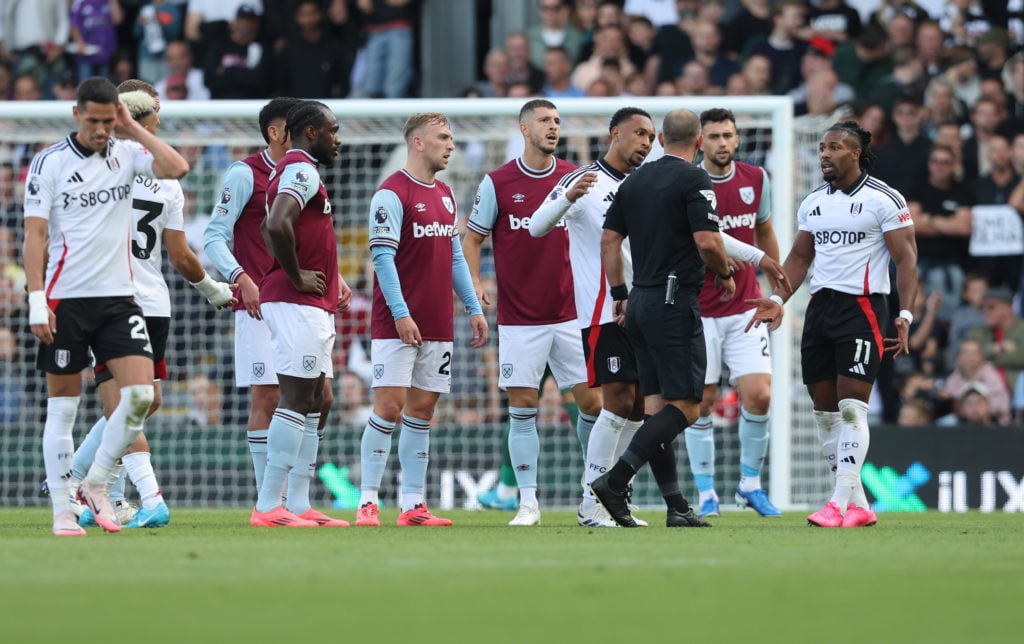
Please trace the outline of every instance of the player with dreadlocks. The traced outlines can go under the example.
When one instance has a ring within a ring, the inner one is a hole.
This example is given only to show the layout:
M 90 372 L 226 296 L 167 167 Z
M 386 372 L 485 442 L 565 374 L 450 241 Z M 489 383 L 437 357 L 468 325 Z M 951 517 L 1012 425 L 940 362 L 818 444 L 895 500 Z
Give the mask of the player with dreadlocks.
M 878 519 L 867 502 L 860 475 L 869 446 L 868 399 L 881 362 L 887 352 L 895 357 L 909 352 L 908 333 L 914 318 L 910 310 L 917 291 L 917 255 L 913 224 L 905 199 L 899 192 L 869 174 L 875 156 L 870 150 L 871 135 L 854 121 L 843 121 L 827 129 L 819 145 L 820 164 L 825 184 L 806 196 L 798 211 L 798 232 L 783 268 L 795 290 L 804 280 L 813 260 L 815 268 L 810 281 L 811 300 L 806 312 L 801 348 L 802 377 L 811 397 L 824 456 L 835 475 L 835 490 L 828 504 L 808 517 L 809 525 L 821 527 L 860 527 L 874 525 Z M 765 323 L 776 329 L 782 318 L 782 306 L 789 295 L 776 289 L 770 297 L 750 301 L 759 307 L 750 325 Z M 882 339 L 888 316 L 887 297 L 891 287 L 889 273 L 890 259 L 896 264 L 896 285 L 901 309 L 894 320 L 898 337 Z

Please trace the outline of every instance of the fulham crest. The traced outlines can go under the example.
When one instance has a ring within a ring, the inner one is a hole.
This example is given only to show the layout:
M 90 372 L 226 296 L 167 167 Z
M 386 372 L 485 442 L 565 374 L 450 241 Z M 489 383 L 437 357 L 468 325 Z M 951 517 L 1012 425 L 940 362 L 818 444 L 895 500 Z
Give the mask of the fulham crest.
M 607 367 L 609 372 L 613 374 L 618 373 L 621 366 L 620 357 L 616 356 L 612 356 L 607 359 Z

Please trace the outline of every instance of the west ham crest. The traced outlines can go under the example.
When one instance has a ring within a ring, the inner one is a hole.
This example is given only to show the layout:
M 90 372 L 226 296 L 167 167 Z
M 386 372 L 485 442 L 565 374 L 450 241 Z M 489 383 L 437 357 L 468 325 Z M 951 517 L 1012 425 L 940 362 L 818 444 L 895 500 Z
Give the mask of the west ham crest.
M 446 209 L 450 213 L 454 213 L 454 203 L 452 199 L 447 196 L 442 196 L 442 202 Z
M 501 364 L 501 374 L 504 379 L 508 379 L 512 377 L 513 371 L 513 364 Z
M 755 192 L 753 188 L 754 187 L 747 186 L 739 188 L 739 194 L 742 201 L 746 204 L 752 204 L 755 198 Z
M 260 362 L 252 364 L 252 370 L 254 377 L 259 378 L 263 377 L 265 373 L 265 363 Z
M 384 372 L 384 368 L 383 364 L 374 364 L 373 369 L 374 379 L 379 380 L 383 378 Z
M 316 366 L 317 361 L 315 356 L 309 355 L 304 355 L 302 358 L 302 365 L 305 371 L 309 372 L 313 371 Z

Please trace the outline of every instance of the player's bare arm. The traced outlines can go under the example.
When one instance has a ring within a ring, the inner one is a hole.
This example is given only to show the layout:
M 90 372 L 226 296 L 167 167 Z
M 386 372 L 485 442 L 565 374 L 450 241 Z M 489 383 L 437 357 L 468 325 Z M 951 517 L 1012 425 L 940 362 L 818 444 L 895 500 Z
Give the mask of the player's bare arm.
M 783 315 L 783 305 L 804 280 L 815 255 L 813 235 L 807 231 L 797 231 L 793 246 L 782 267 L 784 274 L 788 280 L 788 288 L 773 286 L 773 293 L 767 298 L 747 299 L 747 303 L 755 305 L 757 308 L 746 329 L 757 327 L 762 323 L 769 324 L 769 331 L 774 331 L 781 323 Z
M 351 289 L 340 273 L 338 274 L 339 295 L 339 300 L 337 308 L 337 312 L 344 312 L 348 310 L 351 304 L 353 294 Z
M 238 301 L 233 297 L 233 291 L 238 287 L 213 280 L 207 273 L 198 258 L 189 246 L 184 231 L 165 229 L 162 236 L 163 242 L 168 252 L 168 258 L 175 270 L 186 279 L 206 297 L 210 304 L 218 308 L 231 305 Z
M 716 285 L 723 290 L 721 301 L 728 301 L 734 295 L 736 287 L 728 261 L 722 236 L 718 231 L 698 230 L 693 233 L 694 242 L 701 257 L 705 264 L 716 276 Z
M 259 301 L 259 288 L 248 274 L 241 272 L 236 279 L 236 284 L 241 295 L 247 312 L 251 317 L 258 320 L 262 320 L 262 316 Z
M 480 272 L 481 249 L 485 237 L 473 230 L 467 229 L 464 237 L 462 241 L 462 249 L 473 283 L 478 298 L 481 304 L 490 306 L 491 302 L 488 293 L 481 283 Z
M 163 179 L 179 179 L 189 172 L 188 162 L 172 147 L 147 129 L 132 117 L 126 105 L 119 101 L 117 105 L 116 120 L 116 128 L 124 136 L 136 141 L 145 147 L 153 155 L 153 170 L 155 177 Z
M 305 270 L 299 267 L 295 249 L 294 224 L 301 212 L 300 204 L 294 197 L 280 195 L 274 202 L 267 218 L 261 226 L 271 254 L 288 277 L 293 287 L 300 292 L 322 295 L 326 292 L 326 276 L 320 271 Z
M 899 295 L 901 312 L 895 319 L 895 326 L 897 330 L 897 338 L 885 338 L 885 350 L 893 352 L 894 357 L 909 353 L 909 330 L 911 321 L 903 311 L 912 311 L 918 288 L 917 269 L 917 252 L 915 232 L 913 226 L 909 226 L 884 233 L 885 242 L 896 268 L 896 285 Z
M 56 330 L 55 315 L 47 304 L 44 288 L 45 284 L 45 268 L 47 253 L 48 221 L 39 217 L 26 217 L 25 222 L 25 238 L 23 248 L 23 258 L 29 297 L 29 321 L 32 333 L 45 344 L 51 344 Z
M 602 263 L 607 280 L 612 289 L 612 295 L 615 300 L 613 311 L 614 321 L 620 325 L 624 324 L 627 301 L 623 296 L 626 288 L 625 281 L 625 274 L 622 247 L 625 237 L 616 231 L 607 228 L 603 230 L 601 241 L 601 251 Z

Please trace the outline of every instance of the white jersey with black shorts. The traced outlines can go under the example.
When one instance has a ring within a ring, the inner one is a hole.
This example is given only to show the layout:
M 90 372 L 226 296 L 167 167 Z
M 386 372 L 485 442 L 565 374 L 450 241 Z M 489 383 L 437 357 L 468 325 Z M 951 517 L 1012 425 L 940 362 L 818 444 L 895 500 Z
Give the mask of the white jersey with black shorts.
M 163 235 L 165 230 L 184 231 L 184 195 L 179 181 L 172 179 L 157 179 L 137 175 L 132 188 L 133 224 L 131 246 L 131 263 L 135 288 L 135 300 L 142 310 L 153 351 L 155 380 L 165 380 L 168 376 L 165 356 L 169 332 L 171 311 L 169 289 L 163 274 Z M 112 378 L 103 363 L 97 363 L 94 369 L 97 384 Z
M 884 236 L 887 232 L 914 225 L 902 194 L 864 172 L 848 191 L 837 190 L 827 183 L 805 198 L 798 211 L 798 229 L 813 235 L 815 256 L 810 283 L 811 300 L 807 310 L 801 345 L 803 381 L 807 384 L 830 380 L 840 375 L 873 383 L 883 356 L 883 326 L 888 318 L 887 296 L 891 289 L 889 270 L 891 258 Z
M 73 134 L 34 156 L 25 180 L 24 216 L 48 220 L 49 246 L 44 291 L 57 318 L 57 331 L 51 344 L 42 346 L 36 364 L 50 374 L 75 374 L 90 365 L 90 348 L 99 362 L 130 355 L 152 356 L 152 349 L 141 310 L 135 302 L 130 257 L 130 238 L 132 222 L 132 186 L 137 175 L 153 177 L 152 156 L 138 142 L 111 138 L 102 152 L 95 152 L 81 145 Z
M 601 159 L 564 176 L 533 217 L 541 227 L 554 226 L 563 217 L 569 233 L 569 251 L 577 313 L 587 370 L 588 385 L 593 387 L 612 382 L 632 382 L 638 379 L 635 356 L 625 330 L 613 321 L 611 292 L 601 262 L 601 240 L 605 215 L 609 206 L 626 175 L 616 170 Z M 590 171 L 598 177 L 587 193 L 570 204 L 565 194 L 580 177 Z M 627 287 L 631 283 L 632 263 L 628 239 L 622 244 Z

